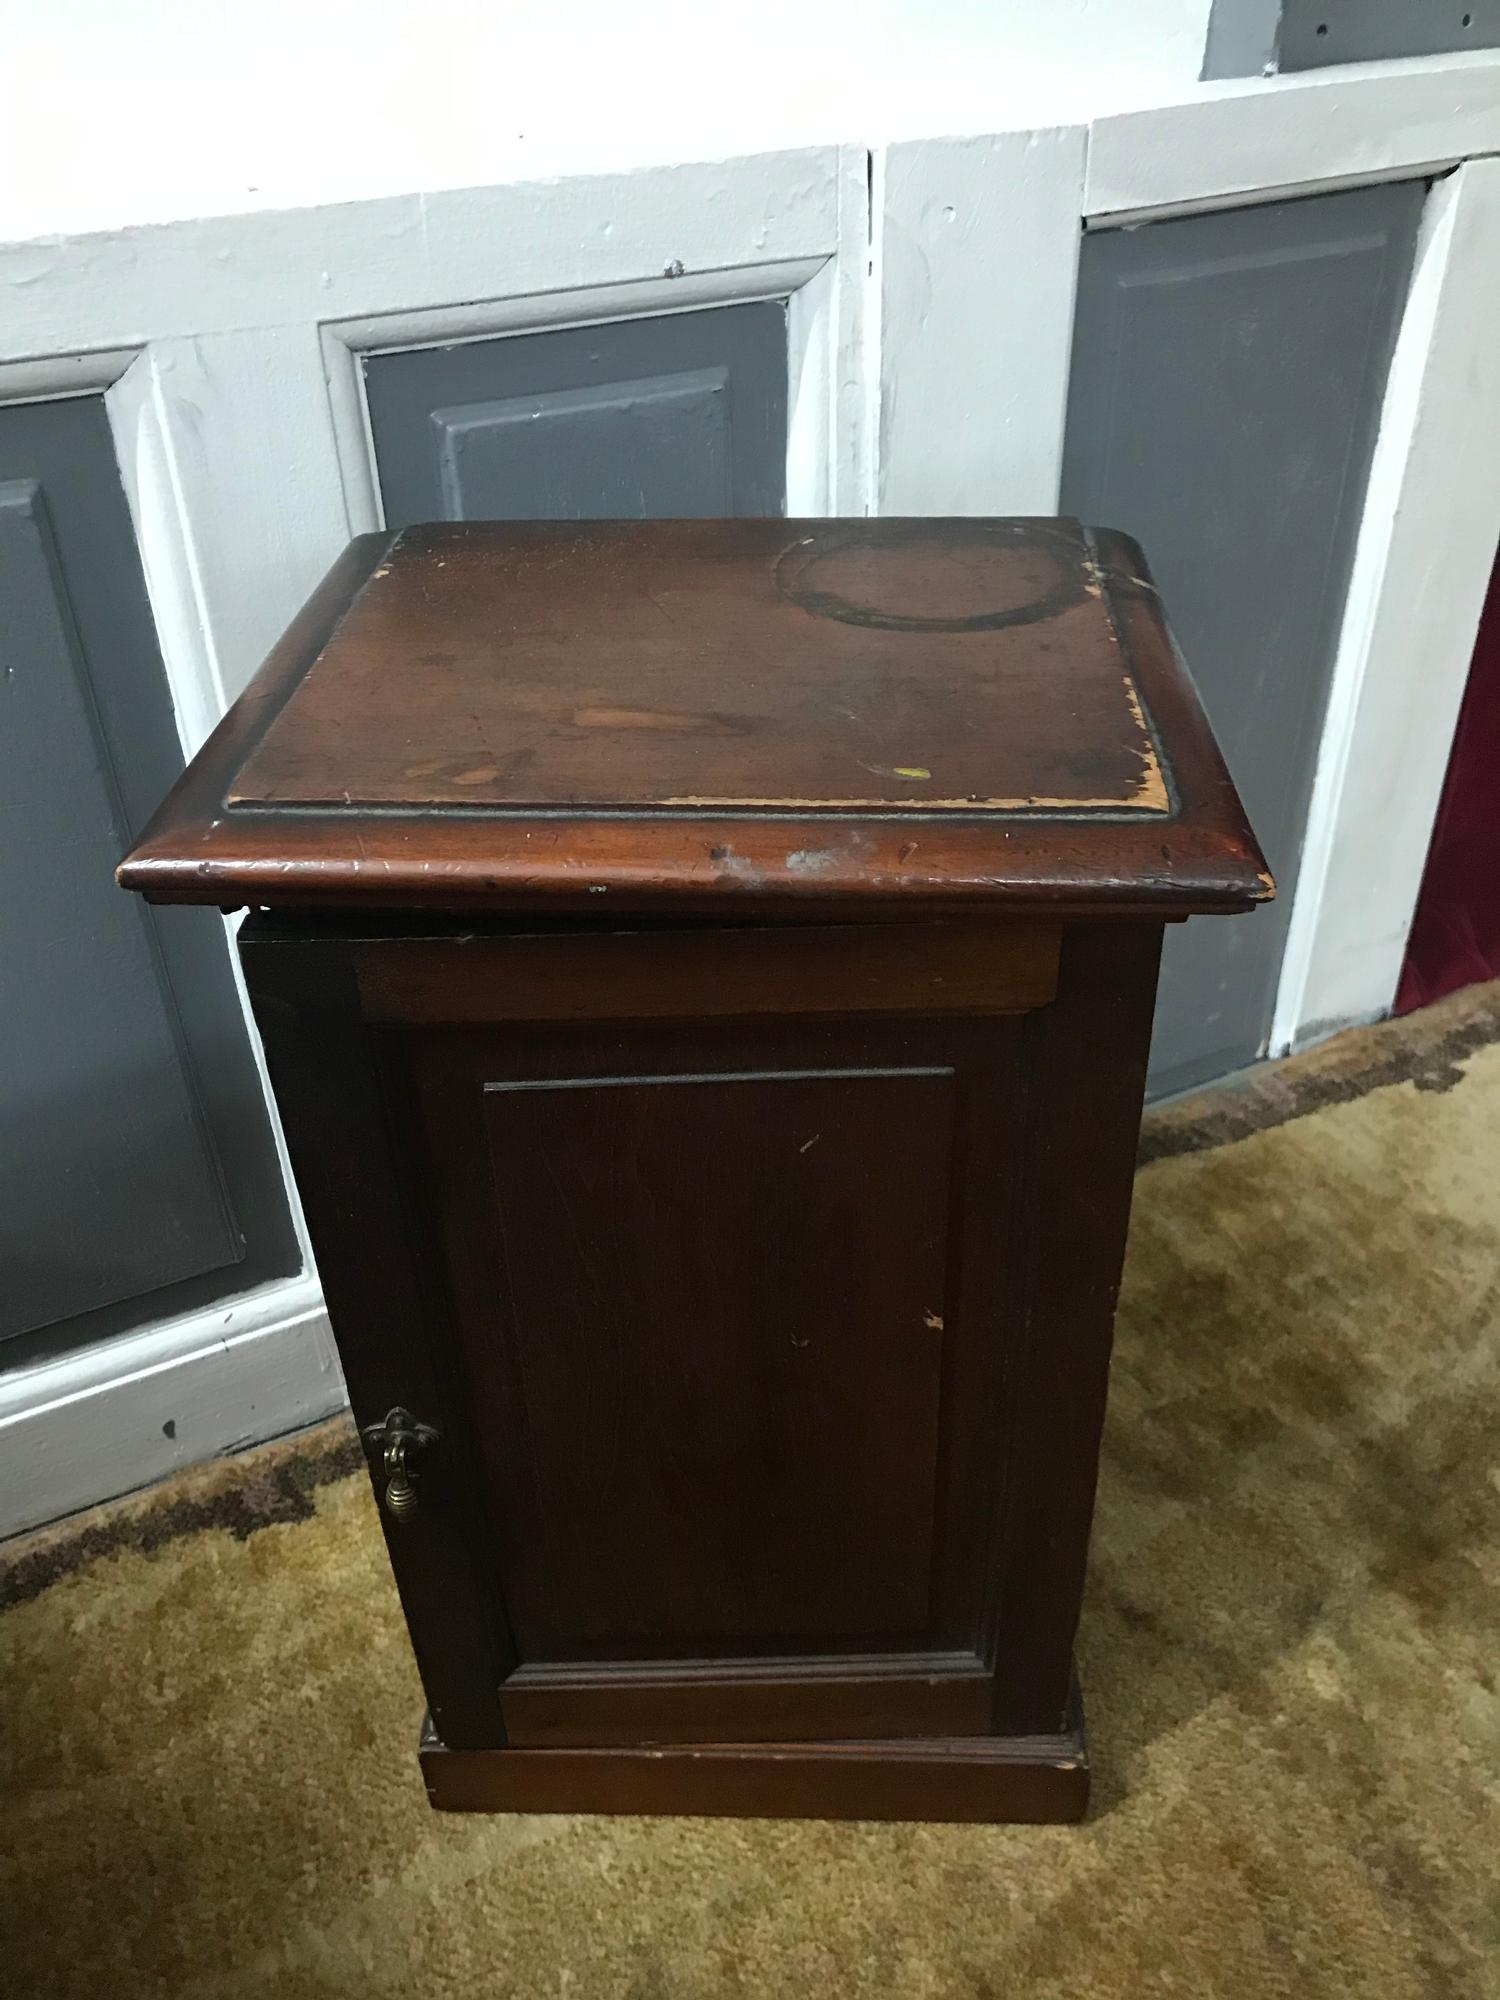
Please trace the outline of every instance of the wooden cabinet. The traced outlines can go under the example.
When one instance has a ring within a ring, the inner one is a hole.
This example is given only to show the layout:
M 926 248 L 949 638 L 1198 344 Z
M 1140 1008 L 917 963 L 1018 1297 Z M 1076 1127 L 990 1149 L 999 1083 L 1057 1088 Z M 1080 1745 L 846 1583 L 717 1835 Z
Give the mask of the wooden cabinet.
M 436 1805 L 1012 1818 L 1076 1817 L 1088 1782 L 1072 1661 L 1162 924 L 1193 909 L 1244 909 L 1268 892 L 1262 863 L 1167 645 L 1139 555 L 1057 523 L 766 522 L 425 530 L 353 550 L 121 871 L 150 895 L 252 902 L 240 946 L 432 1714 L 422 1756 Z

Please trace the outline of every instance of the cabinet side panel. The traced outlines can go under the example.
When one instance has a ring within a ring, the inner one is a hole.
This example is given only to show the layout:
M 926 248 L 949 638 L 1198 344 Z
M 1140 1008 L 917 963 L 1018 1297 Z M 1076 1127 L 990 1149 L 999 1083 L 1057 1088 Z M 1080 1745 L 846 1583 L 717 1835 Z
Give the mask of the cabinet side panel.
M 1019 1274 L 1022 1330 L 1009 1399 L 997 1622 L 996 1727 L 1004 1732 L 1059 1728 L 1071 1697 L 1072 1651 L 1083 1587 L 1117 1297 L 1124 1253 L 1161 942 L 1161 926 L 1077 926 L 1064 934 L 1058 998 L 1026 1019 L 1031 1174 L 1029 1212 L 1022 1220 L 1027 1268 Z
M 380 1516 L 428 1701 L 447 1739 L 477 1749 L 505 1743 L 497 1689 L 512 1660 L 496 1579 L 486 1560 L 467 1402 L 457 1380 L 445 1291 L 430 1255 L 427 1216 L 413 1179 L 402 1068 L 385 1036 L 362 1025 L 347 949 L 333 942 L 259 941 L 252 918 L 241 932 L 240 949 L 355 1416 L 361 1427 L 381 1423 L 396 1405 L 441 1431 L 441 1441 L 422 1457 L 416 1511 L 403 1521 Z

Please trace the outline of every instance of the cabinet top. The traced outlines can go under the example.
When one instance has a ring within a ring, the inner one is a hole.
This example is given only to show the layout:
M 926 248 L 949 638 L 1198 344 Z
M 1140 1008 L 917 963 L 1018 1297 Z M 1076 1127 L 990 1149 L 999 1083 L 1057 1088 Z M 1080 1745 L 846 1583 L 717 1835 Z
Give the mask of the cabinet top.
M 917 903 L 968 910 L 1014 904 L 1175 914 L 1244 908 L 1272 893 L 1266 868 L 1169 638 L 1140 551 L 1129 540 L 1066 520 L 883 519 L 433 525 L 359 539 L 346 551 L 169 797 L 118 874 L 153 899 L 289 907 L 520 911 L 912 914 Z

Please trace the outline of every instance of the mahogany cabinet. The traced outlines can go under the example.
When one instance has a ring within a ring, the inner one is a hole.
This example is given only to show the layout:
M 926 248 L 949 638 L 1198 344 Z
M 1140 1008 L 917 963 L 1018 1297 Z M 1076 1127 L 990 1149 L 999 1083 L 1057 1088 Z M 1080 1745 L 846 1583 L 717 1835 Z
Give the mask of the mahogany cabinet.
M 1066 521 L 766 521 L 432 526 L 353 544 L 119 871 L 149 897 L 249 906 L 239 946 L 428 1701 L 421 1757 L 435 1806 L 1049 1820 L 1082 1813 L 1088 1774 L 1072 1664 L 1162 925 L 1264 901 L 1271 883 L 1169 640 L 1139 550 Z

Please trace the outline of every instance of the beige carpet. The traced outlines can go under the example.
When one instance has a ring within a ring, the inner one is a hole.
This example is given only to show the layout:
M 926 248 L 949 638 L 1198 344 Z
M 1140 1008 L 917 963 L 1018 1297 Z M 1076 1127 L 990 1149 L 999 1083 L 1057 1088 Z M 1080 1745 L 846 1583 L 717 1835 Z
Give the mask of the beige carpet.
M 1227 1996 L 1443 1996 L 1500 1993 L 1500 1499 L 1500 988 L 1492 986 L 1151 1120 L 1139 1188 L 1082 1654 L 1098 1783 L 1091 1823 L 1060 1830 L 709 1821 L 437 1818 L 427 1812 L 411 1748 L 421 1703 L 365 1485 L 343 1426 L 205 1472 L 1 1552 L 0 1988 L 6 1995 L 301 2000 L 327 1996 L 882 1996 Z

